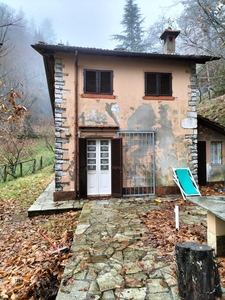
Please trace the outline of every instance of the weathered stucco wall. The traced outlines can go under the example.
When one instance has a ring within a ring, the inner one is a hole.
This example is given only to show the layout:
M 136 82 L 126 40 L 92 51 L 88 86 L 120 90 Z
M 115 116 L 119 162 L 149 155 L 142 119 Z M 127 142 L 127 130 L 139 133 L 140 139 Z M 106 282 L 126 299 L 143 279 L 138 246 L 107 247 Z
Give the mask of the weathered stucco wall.
M 202 141 L 206 142 L 206 167 L 205 165 L 206 171 L 206 178 L 208 183 L 217 182 L 225 182 L 225 149 L 224 144 L 225 146 L 225 136 L 214 131 L 201 125 L 199 127 L 198 137 L 198 141 Z M 211 161 L 211 142 L 222 142 L 222 164 L 212 164 Z
M 195 80 L 195 67 L 186 62 L 164 61 L 137 59 L 78 55 L 78 126 L 92 127 L 117 126 L 121 130 L 155 130 L 155 138 L 156 186 L 175 186 L 172 177 L 172 167 L 191 167 L 195 176 L 197 172 L 197 124 Z M 58 178 L 57 182 L 63 182 L 57 186 L 58 190 L 74 191 L 74 172 L 75 142 L 76 138 L 74 113 L 75 109 L 75 56 L 57 55 L 56 70 L 59 70 L 56 85 L 57 105 L 56 110 L 59 121 L 56 131 L 56 135 L 61 161 L 57 164 Z M 93 98 L 83 98 L 83 69 L 113 70 L 113 86 L 115 99 Z M 144 100 L 144 72 L 167 72 L 172 73 L 173 100 Z

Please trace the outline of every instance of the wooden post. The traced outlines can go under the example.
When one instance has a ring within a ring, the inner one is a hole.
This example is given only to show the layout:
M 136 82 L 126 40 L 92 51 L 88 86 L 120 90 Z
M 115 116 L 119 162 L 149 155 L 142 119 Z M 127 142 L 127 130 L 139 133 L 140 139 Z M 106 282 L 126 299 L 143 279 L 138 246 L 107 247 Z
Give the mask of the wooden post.
M 20 162 L 19 166 L 20 164 L 20 177 L 24 176 L 23 175 L 22 168 L 22 162 Z
M 41 155 L 40 160 L 40 169 L 42 169 L 43 163 L 43 159 Z
M 213 249 L 206 245 L 199 244 L 192 242 L 187 242 L 182 244 L 177 244 L 175 248 L 176 255 L 177 271 L 177 275 L 179 295 L 185 300 L 213 300 L 217 297 L 221 297 L 222 295 L 218 270 Z
M 6 182 L 7 178 L 7 167 L 8 166 L 4 165 L 3 172 L 3 181 Z
M 31 173 L 35 173 L 36 169 L 36 159 L 34 159 L 33 162 L 33 172 Z

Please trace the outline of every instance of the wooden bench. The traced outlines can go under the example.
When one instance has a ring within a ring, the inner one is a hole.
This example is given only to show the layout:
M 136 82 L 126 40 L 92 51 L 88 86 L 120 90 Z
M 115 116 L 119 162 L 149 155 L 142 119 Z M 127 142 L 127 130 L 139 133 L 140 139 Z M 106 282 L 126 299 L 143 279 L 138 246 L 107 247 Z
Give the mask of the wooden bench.
M 198 196 L 196 197 L 187 197 L 187 200 L 201 207 L 207 211 L 207 242 L 208 246 L 214 249 L 217 256 L 224 257 L 225 255 L 225 197 L 217 196 Z

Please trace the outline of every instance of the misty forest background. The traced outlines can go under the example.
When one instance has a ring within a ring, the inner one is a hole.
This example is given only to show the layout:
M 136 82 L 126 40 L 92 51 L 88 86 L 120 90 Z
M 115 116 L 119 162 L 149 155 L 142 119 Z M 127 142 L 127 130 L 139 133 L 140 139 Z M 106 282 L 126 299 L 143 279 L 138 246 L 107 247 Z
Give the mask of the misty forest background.
M 21 10 L 17 11 L 13 8 L 0 2 L 0 141 L 0 165 L 14 164 L 31 155 L 31 153 L 27 153 L 27 139 L 41 139 L 45 141 L 45 145 L 49 150 L 54 151 L 54 123 L 47 86 L 43 61 L 41 56 L 30 46 L 41 41 L 50 44 L 63 44 L 70 46 L 68 41 L 63 41 L 63 36 L 58 37 L 54 29 L 52 20 L 46 18 L 42 20 L 41 24 L 37 24 L 35 19 L 31 19 Z M 183 9 L 178 14 L 168 17 L 162 12 L 155 23 L 150 25 L 146 28 L 144 24 L 150 24 L 151 20 L 150 14 L 144 17 L 138 6 L 138 1 L 132 0 L 125 0 L 124 5 L 124 13 L 121 22 L 124 31 L 108 37 L 115 41 L 115 49 L 139 52 L 162 52 L 163 45 L 159 37 L 166 28 L 170 27 L 181 31 L 176 41 L 176 53 L 190 55 L 209 55 L 222 57 L 219 61 L 210 62 L 203 66 L 198 66 L 197 71 L 199 98 L 199 103 L 203 103 L 206 99 L 210 99 L 225 94 L 225 1 L 211 0 L 192 0 L 174 1 L 171 10 L 181 1 Z M 219 117 L 224 119 L 224 115 Z

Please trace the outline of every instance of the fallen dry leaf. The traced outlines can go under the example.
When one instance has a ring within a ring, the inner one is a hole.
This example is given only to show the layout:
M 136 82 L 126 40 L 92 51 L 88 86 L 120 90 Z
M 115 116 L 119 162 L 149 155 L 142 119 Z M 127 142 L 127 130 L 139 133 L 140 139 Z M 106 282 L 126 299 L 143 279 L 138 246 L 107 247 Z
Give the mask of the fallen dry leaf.
M 82 271 L 84 271 L 87 267 L 88 265 L 86 261 L 82 261 L 80 265 L 81 272 Z
M 23 300 L 33 300 L 37 299 L 44 300 L 55 297 L 57 293 L 64 268 L 70 256 L 70 253 L 52 256 L 52 246 L 41 237 L 39 233 L 40 227 L 58 247 L 66 246 L 70 247 L 73 239 L 73 232 L 76 227 L 78 221 L 77 217 L 79 213 L 73 211 L 56 215 L 44 216 L 40 216 L 30 219 L 26 217 L 26 211 L 22 210 L 17 205 L 15 201 L 1 199 L 0 204 L 0 209 L 1 213 L 0 224 L 1 239 L 0 244 L 0 299 Z M 16 218 L 17 215 L 21 217 Z
M 43 300 L 52 299 L 56 296 L 65 265 L 72 254 L 70 253 L 52 256 L 52 247 L 47 241 L 42 238 L 38 232 L 40 228 L 58 247 L 66 246 L 70 247 L 72 241 L 74 229 L 76 228 L 78 219 L 77 217 L 78 213 L 73 211 L 61 214 L 48 216 L 40 216 L 30 219 L 26 217 L 26 210 L 20 208 L 14 199 L 5 200 L 1 198 L 0 205 L 0 231 L 1 235 L 0 246 L 0 299 L 17 300 L 21 299 L 26 300 Z M 180 224 L 180 231 L 175 231 L 174 216 L 174 201 L 163 201 L 159 203 L 155 203 L 155 210 L 147 212 L 139 216 L 142 222 L 146 227 L 146 233 L 139 237 L 138 243 L 140 247 L 147 245 L 157 248 L 158 255 L 153 256 L 153 261 L 165 260 L 174 261 L 174 247 L 176 243 L 180 243 L 191 240 L 205 244 L 206 236 L 206 228 L 205 224 L 201 222 L 197 225 Z M 221 281 L 221 285 L 225 288 L 225 258 L 218 258 L 218 264 Z M 201 195 L 225 195 L 225 191 L 217 192 L 214 190 L 220 187 L 218 185 L 214 187 L 205 187 L 201 188 Z M 185 212 L 191 216 L 191 209 L 192 204 L 180 198 L 178 200 L 181 211 Z M 127 277 L 127 281 L 132 287 L 135 282 L 135 279 Z M 107 244 L 117 239 L 109 238 L 103 242 Z M 87 266 L 85 262 L 80 267 L 84 270 Z M 124 242 L 121 246 L 126 247 L 130 242 Z M 126 268 L 120 270 L 122 274 L 126 274 Z M 137 264 L 141 269 L 143 266 L 137 260 Z M 175 269 L 172 269 L 172 275 L 175 275 Z M 72 276 L 67 283 L 72 282 Z M 137 246 L 130 244 L 130 248 Z M 115 288 L 121 288 L 121 286 L 115 286 Z M 65 289 L 64 293 L 68 293 Z
M 88 288 L 90 287 L 86 286 L 83 288 L 79 289 L 79 291 L 88 291 L 90 289 Z

